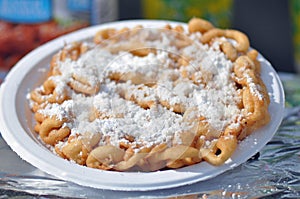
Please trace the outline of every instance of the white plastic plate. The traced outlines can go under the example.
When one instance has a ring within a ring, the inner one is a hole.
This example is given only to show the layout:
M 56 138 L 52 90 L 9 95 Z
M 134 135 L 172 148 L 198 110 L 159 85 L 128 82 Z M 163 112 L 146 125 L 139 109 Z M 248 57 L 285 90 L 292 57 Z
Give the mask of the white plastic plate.
M 38 48 L 30 53 L 17 63 L 7 76 L 4 82 L 1 86 L 0 95 L 0 131 L 4 139 L 9 145 L 20 157 L 46 173 L 50 174 L 64 180 L 73 182 L 85 186 L 114 190 L 141 191 L 162 189 L 175 187 L 189 184 L 208 179 L 216 176 L 243 163 L 263 148 L 266 143 L 270 141 L 280 124 L 282 120 L 284 109 L 284 93 L 282 85 L 277 74 L 268 61 L 259 54 L 259 58 L 262 68 L 262 77 L 267 86 L 271 101 L 269 108 L 271 115 L 271 122 L 265 127 L 260 129 L 252 134 L 239 144 L 237 149 L 231 159 L 221 166 L 216 167 L 203 162 L 195 165 L 175 170 L 169 170 L 145 173 L 143 172 L 125 172 L 103 171 L 82 166 L 72 163 L 57 156 L 46 148 L 41 141 L 37 138 L 37 134 L 33 130 L 33 118 L 26 97 L 28 91 L 40 84 L 45 76 L 48 68 L 50 60 L 53 54 L 63 47 L 65 43 L 92 38 L 96 31 L 104 28 L 113 27 L 132 27 L 141 24 L 145 27 L 162 27 L 168 23 L 172 25 L 180 23 L 175 22 L 151 20 L 135 20 L 133 21 L 123 21 L 110 23 L 83 29 L 56 39 Z

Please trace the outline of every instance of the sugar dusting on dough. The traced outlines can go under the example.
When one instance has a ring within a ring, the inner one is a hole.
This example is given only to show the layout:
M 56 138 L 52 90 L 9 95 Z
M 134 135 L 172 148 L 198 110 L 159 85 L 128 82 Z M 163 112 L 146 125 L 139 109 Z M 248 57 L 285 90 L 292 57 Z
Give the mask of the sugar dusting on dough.
M 148 45 L 159 50 L 142 57 L 137 56 L 128 52 L 122 52 L 112 53 L 108 50 L 97 47 L 93 48 L 85 53 L 76 61 L 69 59 L 59 63 L 59 69 L 62 75 L 50 77 L 56 81 L 58 93 L 62 92 L 63 88 L 69 84 L 75 74 L 82 76 L 92 87 L 99 81 L 101 86 L 99 92 L 91 96 L 87 96 L 77 93 L 70 89 L 71 99 L 65 101 L 61 104 L 49 104 L 38 112 L 48 116 L 55 116 L 60 119 L 68 118 L 66 125 L 70 128 L 72 135 L 79 135 L 88 131 L 92 133 L 101 133 L 102 137 L 98 145 L 105 145 L 109 141 L 111 145 L 119 146 L 120 141 L 127 141 L 124 137 L 129 135 L 134 137 L 136 145 L 150 146 L 161 143 L 167 143 L 171 145 L 180 142 L 179 134 L 191 128 L 190 124 L 184 121 L 183 114 L 178 114 L 160 104 L 160 100 L 168 101 L 171 105 L 178 104 L 187 107 L 197 107 L 197 117 L 203 117 L 216 132 L 221 132 L 229 125 L 235 126 L 235 120 L 242 114 L 237 104 L 241 98 L 236 90 L 235 84 L 231 77 L 233 64 L 226 57 L 214 44 L 210 47 L 199 42 L 200 34 L 191 34 L 189 38 L 195 42 L 178 50 L 174 46 L 167 48 L 173 40 L 162 33 L 161 42 L 145 38 Z M 148 77 L 155 82 L 155 85 L 135 85 L 132 81 L 117 82 L 106 77 L 110 72 L 128 73 L 138 74 L 138 78 Z M 195 82 L 180 75 L 183 69 L 207 80 L 206 82 Z M 155 105 L 145 109 L 140 106 L 133 100 L 126 100 L 123 96 L 130 96 L 138 100 L 147 102 L 154 101 Z M 187 66 L 176 65 L 172 53 L 190 60 Z M 252 86 L 253 93 L 260 89 Z M 98 117 L 91 119 L 97 113 Z M 150 30 L 149 35 L 154 34 Z

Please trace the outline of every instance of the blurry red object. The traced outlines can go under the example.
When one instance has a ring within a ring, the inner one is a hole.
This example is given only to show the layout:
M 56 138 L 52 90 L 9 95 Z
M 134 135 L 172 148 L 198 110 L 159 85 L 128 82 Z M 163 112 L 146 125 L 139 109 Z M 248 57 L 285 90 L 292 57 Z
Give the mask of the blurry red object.
M 36 24 L 18 24 L 1 21 L 0 22 L 0 71 L 7 71 L 16 64 L 19 59 L 38 46 L 55 38 L 62 35 L 76 30 L 85 27 L 89 24 L 81 23 L 73 23 L 72 26 L 64 27 L 66 26 L 61 26 L 53 20 L 52 21 Z

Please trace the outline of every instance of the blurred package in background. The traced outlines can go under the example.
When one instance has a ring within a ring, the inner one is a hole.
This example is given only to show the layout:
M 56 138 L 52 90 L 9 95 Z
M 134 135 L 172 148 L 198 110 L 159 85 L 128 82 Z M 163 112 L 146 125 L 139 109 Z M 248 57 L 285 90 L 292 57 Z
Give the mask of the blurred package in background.
M 300 1 L 298 0 L 290 0 L 290 9 L 292 24 L 292 28 L 294 48 L 294 55 L 296 72 L 299 73 L 300 73 Z
M 163 19 L 181 21 L 186 22 L 193 17 L 200 17 L 208 20 L 212 22 L 215 26 L 223 28 L 227 28 L 231 26 L 232 6 L 234 0 L 213 0 L 215 1 L 207 0 L 143 0 L 143 9 L 144 17 L 150 19 Z
M 118 18 L 118 0 L 32 0 L 0 0 L 0 80 L 5 75 L 16 62 L 26 54 L 43 43 L 62 35 L 87 26 L 98 24 L 115 20 Z

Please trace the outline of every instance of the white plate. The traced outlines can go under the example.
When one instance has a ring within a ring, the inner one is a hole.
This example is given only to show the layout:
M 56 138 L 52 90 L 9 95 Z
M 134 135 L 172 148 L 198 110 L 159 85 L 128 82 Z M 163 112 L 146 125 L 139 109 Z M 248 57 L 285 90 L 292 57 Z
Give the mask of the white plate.
M 57 156 L 47 149 L 37 137 L 32 128 L 33 120 L 26 96 L 29 90 L 41 83 L 48 67 L 52 55 L 60 49 L 65 44 L 73 41 L 84 40 L 92 37 L 96 31 L 102 28 L 127 26 L 132 27 L 138 24 L 142 24 L 146 27 L 163 27 L 166 23 L 175 24 L 179 24 L 177 22 L 144 20 L 136 20 L 134 21 L 124 21 L 105 24 L 80 30 L 54 40 L 36 49 L 23 58 L 10 72 L 1 86 L 0 95 L 0 130 L 4 139 L 19 156 L 36 167 L 45 172 L 64 180 L 69 181 L 85 186 L 115 190 L 137 190 L 142 191 L 169 188 L 185 185 L 208 179 L 213 177 L 237 166 L 246 161 L 252 156 L 262 149 L 265 144 L 271 139 L 279 126 L 282 120 L 284 108 L 284 94 L 282 85 L 275 71 L 266 59 L 259 55 L 259 60 L 262 66 L 262 77 L 267 86 L 271 99 L 269 110 L 271 114 L 271 121 L 268 125 L 252 134 L 248 138 L 241 142 L 231 159 L 221 166 L 215 167 L 204 162 L 191 166 L 179 169 L 145 173 L 141 172 L 125 172 L 103 171 L 89 168 L 72 163 Z

